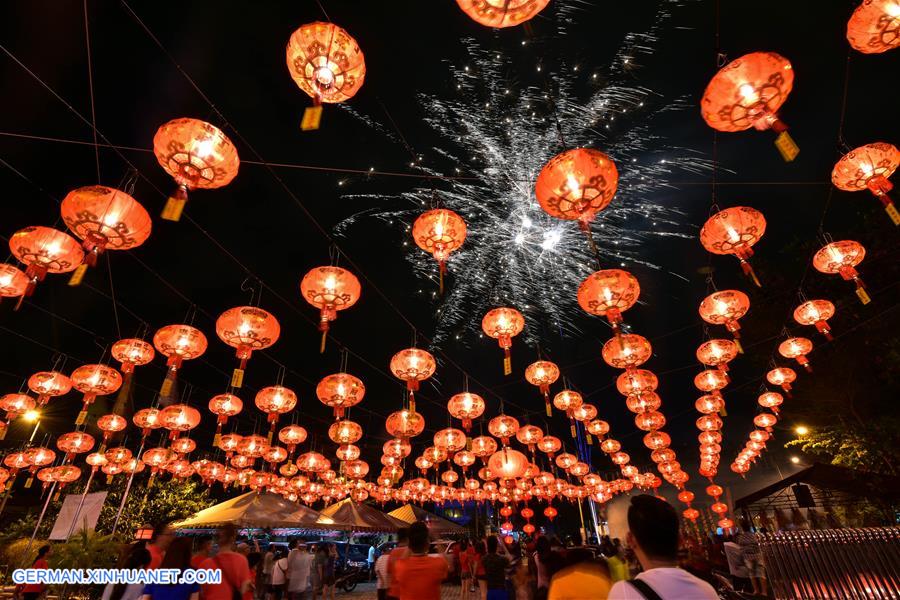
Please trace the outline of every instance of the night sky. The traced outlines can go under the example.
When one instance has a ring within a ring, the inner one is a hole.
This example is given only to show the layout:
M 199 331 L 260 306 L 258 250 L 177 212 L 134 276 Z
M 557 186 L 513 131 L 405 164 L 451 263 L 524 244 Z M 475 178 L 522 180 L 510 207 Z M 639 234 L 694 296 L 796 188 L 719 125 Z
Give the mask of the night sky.
M 204 414 L 194 457 L 208 454 L 215 422 L 205 406 L 211 396 L 224 392 L 237 359 L 214 334 L 215 317 L 228 308 L 248 303 L 252 287 L 282 324 L 281 340 L 250 360 L 241 397 L 246 408 L 232 426 L 242 435 L 267 426 L 252 397 L 285 369 L 284 384 L 299 393 L 299 411 L 288 417 L 311 431 L 308 443 L 336 462 L 326 431 L 332 413 L 315 398 L 315 383 L 339 369 L 345 347 L 348 371 L 366 382 L 366 399 L 349 415 L 364 428 L 363 455 L 377 474 L 386 415 L 400 408 L 405 387 L 387 370 L 391 355 L 415 342 L 438 357 L 438 371 L 418 395 L 427 431 L 414 442 L 414 457 L 448 421 L 446 401 L 465 386 L 486 398 L 490 418 L 503 399 L 507 413 L 551 431 L 571 445 L 563 415 L 546 420 L 540 395 L 521 375 L 541 350 L 599 411 L 636 465 L 647 471 L 653 464 L 599 349 L 612 334 L 604 320 L 568 309 L 578 334 L 563 334 L 541 313 L 527 312 L 530 344 L 523 337 L 513 341 L 513 376 L 504 377 L 497 343 L 478 334 L 483 312 L 475 312 L 432 347 L 442 305 L 436 282 L 416 275 L 406 257 L 419 252 L 402 227 L 359 213 L 416 209 L 397 197 L 416 187 L 433 187 L 438 197 L 447 182 L 424 174 L 472 176 L 478 166 L 450 161 L 433 150 L 449 146 L 426 121 L 420 95 L 449 98 L 458 93 L 451 72 L 467 63 L 469 38 L 504 59 L 511 95 L 529 86 L 554 90 L 567 77 L 583 99 L 615 77 L 648 90 L 646 107 L 604 122 L 590 145 L 600 150 L 678 98 L 689 106 L 654 118 L 654 161 L 674 148 L 703 160 L 716 160 L 718 206 L 748 205 L 763 212 L 769 225 L 752 261 L 764 286 L 754 289 L 732 257 L 709 257 L 696 237 L 713 204 L 712 172 L 672 174 L 651 200 L 679 213 L 672 237 L 647 235 L 625 267 L 640 279 L 642 302 L 624 314 L 630 328 L 651 340 L 655 354 L 645 366 L 657 373 L 672 446 L 699 496 L 694 375 L 702 369 L 693 355 L 705 334 L 696 306 L 707 293 L 710 270 L 719 289 L 738 288 L 751 295 L 751 310 L 741 322 L 745 352 L 732 363 L 719 482 L 741 495 L 793 469 L 783 445 L 795 424 L 824 424 L 839 419 L 866 421 L 894 413 L 899 389 L 898 232 L 870 194 L 832 190 L 830 168 L 845 150 L 874 141 L 898 142 L 895 96 L 898 52 L 870 55 L 850 52 L 844 33 L 855 2 L 759 2 L 749 7 L 723 1 L 716 40 L 716 7 L 712 1 L 602 3 L 554 1 L 527 26 L 494 31 L 474 23 L 450 0 L 380 2 L 322 1 L 328 17 L 315 1 L 251 3 L 89 0 L 95 122 L 101 137 L 123 149 L 99 148 L 100 183 L 119 188 L 132 165 L 140 172 L 133 194 L 154 217 L 152 237 L 139 249 L 105 256 L 79 287 L 66 286 L 68 276 L 48 276 L 17 313 L 11 300 L 0 303 L 0 393 L 17 392 L 29 375 L 64 355 L 64 372 L 101 359 L 111 342 L 194 316 L 193 323 L 208 335 L 209 351 L 180 371 L 180 394 Z M 2 28 L 0 150 L 4 241 L 19 228 L 37 224 L 60 227 L 58 203 L 70 189 L 97 183 L 82 2 L 36 0 L 6 4 Z M 786 164 L 773 146 L 772 132 L 721 133 L 713 157 L 713 132 L 700 117 L 698 102 L 717 65 L 717 49 L 731 60 L 750 51 L 773 50 L 793 62 L 795 87 L 780 113 L 801 151 L 795 161 Z M 179 224 L 157 218 L 173 183 L 148 150 L 158 125 L 183 115 L 208 120 L 229 134 L 243 159 L 305 168 L 242 163 L 237 179 L 223 189 L 193 193 Z M 348 107 L 325 106 L 321 130 L 303 133 L 298 124 L 309 99 L 288 76 L 283 50 L 290 33 L 306 22 L 329 19 L 351 32 L 366 55 L 367 79 Z M 801 372 L 767 453 L 743 482 L 727 468 L 749 434 L 766 371 L 770 368 L 784 329 L 813 339 L 812 375 Z M 360 302 L 335 320 L 326 353 L 318 354 L 317 311 L 299 297 L 299 280 L 308 269 L 328 263 L 334 251 L 323 230 L 341 247 L 340 265 L 357 273 L 364 288 Z M 859 269 L 873 299 L 866 307 L 857 302 L 851 283 L 813 271 L 809 261 L 826 237 L 860 240 L 869 252 Z M 790 318 L 804 295 L 836 303 L 832 343 Z M 73 392 L 47 406 L 38 441 L 72 430 L 81 397 Z M 165 374 L 164 358 L 137 369 L 131 410 L 151 405 Z M 629 33 L 648 31 L 662 9 L 668 13 L 649 48 L 625 66 L 613 64 Z M 11 427 L 0 452 L 19 447 L 31 432 L 21 420 Z M 594 444 L 592 461 L 596 470 L 615 478 L 616 469 Z M 94 419 L 112 406 L 101 399 L 91 410 Z M 573 299 L 579 278 L 559 292 Z M 457 285 L 451 258 L 448 288 Z M 711 327 L 710 335 L 725 338 L 724 328 Z M 552 118 L 551 100 L 538 109 Z M 333 228 L 355 214 L 351 227 Z M 545 159 L 563 149 L 549 146 Z M 564 235 L 581 236 L 574 225 Z

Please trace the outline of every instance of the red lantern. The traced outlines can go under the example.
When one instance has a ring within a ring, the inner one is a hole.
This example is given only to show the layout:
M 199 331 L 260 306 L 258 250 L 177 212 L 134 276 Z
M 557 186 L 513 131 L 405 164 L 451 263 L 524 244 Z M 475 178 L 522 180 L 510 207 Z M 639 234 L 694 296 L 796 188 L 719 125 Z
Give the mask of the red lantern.
M 589 433 L 594 435 L 601 439 L 605 435 L 610 431 L 610 425 L 605 421 L 597 419 L 591 421 L 587 424 L 586 428 Z
M 485 459 L 497 451 L 498 446 L 496 442 L 492 437 L 486 436 L 479 436 L 472 439 L 471 447 L 472 451 L 475 455 L 483 460 Z
M 301 295 L 307 302 L 320 310 L 320 316 L 319 329 L 322 333 L 320 352 L 324 352 L 325 342 L 329 328 L 329 323 L 337 318 L 337 311 L 344 310 L 354 305 L 360 299 L 361 289 L 359 281 L 353 274 L 342 268 L 331 266 L 322 266 L 310 270 L 303 278 L 300 285 Z
M 359 378 L 346 373 L 336 373 L 323 378 L 316 387 L 316 393 L 319 400 L 325 405 L 334 409 L 334 418 L 342 418 L 346 409 L 356 405 L 361 402 L 365 394 L 365 386 Z
M 433 440 L 436 447 L 446 451 L 450 454 L 452 454 L 464 449 L 466 446 L 467 438 L 465 433 L 459 429 L 451 428 L 445 428 L 435 433 Z
M 827 320 L 833 316 L 835 312 L 835 308 L 834 304 L 827 300 L 811 300 L 803 303 L 795 309 L 793 315 L 796 322 L 802 325 L 814 325 L 819 332 L 830 342 L 833 338 Z
M 216 321 L 216 333 L 222 341 L 236 349 L 236 356 L 240 361 L 240 365 L 232 378 L 232 387 L 241 387 L 243 376 L 243 371 L 246 367 L 246 363 L 254 350 L 261 350 L 271 347 L 279 338 L 281 329 L 277 319 L 266 311 L 257 307 L 246 306 L 232 308 L 222 313 Z
M 758 287 L 760 284 L 748 260 L 753 254 L 752 246 L 758 242 L 765 232 L 766 222 L 761 212 L 750 207 L 738 206 L 723 210 L 710 217 L 701 229 L 700 234 L 701 245 L 709 252 L 715 254 L 728 254 L 733 255 L 739 259 L 743 271 Z
M 809 372 L 813 372 L 806 355 L 813 350 L 813 344 L 809 339 L 801 337 L 792 337 L 782 342 L 778 348 L 778 352 L 784 357 L 790 359 L 794 359 Z
M 102 441 L 99 452 L 105 452 L 105 446 L 109 439 L 113 434 L 124 430 L 127 426 L 127 420 L 121 416 L 116 414 L 106 414 L 97 419 L 97 427 L 104 432 Z
M 38 395 L 37 402 L 37 406 L 44 406 L 48 402 L 50 398 L 65 395 L 70 391 L 73 385 L 71 379 L 62 373 L 54 371 L 36 372 L 28 379 L 28 386 L 31 391 Z
M 877 142 L 859 147 L 846 154 L 837 162 L 832 172 L 832 181 L 837 188 L 846 191 L 858 191 L 867 189 L 879 199 L 894 224 L 900 226 L 900 214 L 887 193 L 894 187 L 888 179 L 900 164 L 900 150 L 891 144 L 884 142 Z M 900 34 L 896 37 L 900 41 Z
M 293 455 L 295 448 L 306 440 L 308 436 L 306 429 L 301 426 L 295 424 L 291 424 L 282 428 L 278 434 L 279 441 L 287 446 L 289 455 Z
M 552 459 L 555 453 L 561 449 L 562 445 L 561 441 L 557 437 L 550 435 L 546 435 L 538 442 L 537 446 L 539 450 L 547 454 Z
M 602 351 L 602 358 L 610 367 L 621 369 L 632 369 L 646 362 L 652 354 L 652 346 L 646 338 L 637 334 L 623 334 L 608 340 L 604 345 Z
M 64 464 L 69 462 L 75 455 L 88 452 L 94 447 L 95 440 L 92 436 L 84 432 L 78 431 L 61 434 L 56 440 L 56 444 L 59 450 L 65 452 Z
M 160 410 L 153 408 L 145 408 L 137 411 L 132 418 L 132 420 L 136 426 L 142 429 L 142 435 L 145 439 L 152 430 L 162 427 L 162 422 L 160 418 Z
M 267 413 L 270 424 L 270 432 L 268 438 L 270 442 L 278 420 L 279 415 L 291 412 L 296 406 L 298 401 L 296 393 L 292 390 L 283 386 L 277 385 L 267 387 L 260 390 L 255 397 L 255 404 L 262 412 Z
M 443 291 L 443 282 L 446 269 L 446 263 L 451 253 L 460 248 L 466 237 L 466 222 L 456 213 L 447 209 L 434 209 L 426 212 L 419 216 L 415 221 L 412 228 L 413 239 L 420 248 L 433 255 L 439 266 L 440 290 Z
M 511 363 L 510 350 L 512 343 L 512 338 L 523 331 L 525 321 L 523 315 L 516 309 L 505 307 L 489 310 L 482 319 L 482 328 L 485 334 L 498 340 L 498 344 L 504 351 L 504 375 L 511 375 Z
M 340 420 L 331 424 L 328 430 L 329 439 L 338 444 L 351 444 L 357 442 L 362 438 L 363 432 L 362 427 L 358 424 L 349 420 Z
M 23 295 L 28 287 L 29 283 L 29 278 L 19 269 L 12 265 L 4 263 L 0 263 L 0 298 L 5 297 L 19 297 Z
M 485 409 L 485 401 L 481 396 L 468 392 L 453 395 L 448 403 L 448 412 L 455 418 L 462 420 L 463 429 L 467 432 L 471 430 L 472 420 L 482 415 Z
M 832 242 L 817 251 L 813 258 L 813 266 L 820 272 L 827 274 L 839 274 L 845 281 L 853 281 L 856 285 L 856 293 L 862 304 L 868 304 L 870 299 L 855 267 L 865 258 L 865 249 L 860 243 L 848 240 L 843 241 Z
M 27 267 L 25 273 L 29 281 L 24 291 L 20 296 L 19 305 L 23 298 L 31 295 L 37 283 L 43 280 L 47 273 L 59 274 L 73 271 L 81 264 L 84 256 L 83 250 L 76 240 L 67 234 L 52 228 L 40 226 L 31 226 L 15 232 L 9 240 L 9 246 L 13 255 Z
M 589 148 L 578 148 L 561 153 L 554 157 L 544 166 L 537 179 L 535 187 L 535 195 L 542 209 L 552 217 L 567 220 L 577 220 L 582 230 L 589 231 L 589 223 L 597 214 L 609 205 L 617 189 L 618 173 L 615 164 L 605 153 Z
M 649 449 L 654 450 L 666 448 L 671 445 L 671 439 L 669 435 L 662 431 L 651 431 L 643 437 L 643 444 Z M 661 422 L 664 424 L 664 416 Z M 660 413 L 648 413 L 651 414 L 662 414 Z
M 621 313 L 634 305 L 640 295 L 640 287 L 638 281 L 631 273 L 619 269 L 600 270 L 592 274 L 580 284 L 577 294 L 578 303 L 587 313 L 598 316 L 606 316 L 615 334 L 619 336 L 619 326 L 622 322 Z
M 900 35 L 898 35 L 898 18 L 900 18 L 900 9 L 895 0 L 864 0 L 855 10 L 848 22 L 846 36 L 851 46 L 860 52 L 868 54 L 885 52 L 900 45 Z
M 116 369 L 100 364 L 80 366 L 72 372 L 71 378 L 74 388 L 83 393 L 83 407 L 76 420 L 75 424 L 80 425 L 84 422 L 88 407 L 96 397 L 116 393 L 122 384 L 122 377 Z
M 773 385 L 779 385 L 790 398 L 791 383 L 796 380 L 796 374 L 793 369 L 786 367 L 778 367 L 769 371 L 766 376 L 768 382 Z
M 617 390 L 623 395 L 628 396 L 645 392 L 653 392 L 658 386 L 658 378 L 653 372 L 643 369 L 634 369 L 620 374 L 616 381 Z
M 143 340 L 134 338 L 120 340 L 114 343 L 111 349 L 111 353 L 114 359 L 121 363 L 120 370 L 126 377 L 130 375 L 136 366 L 142 366 L 150 363 L 156 355 L 152 345 Z
M 776 416 L 768 413 L 763 413 L 756 416 L 753 421 L 756 426 L 769 431 L 777 422 Z
M 128 250 L 139 246 L 144 243 L 151 233 L 152 221 L 144 207 L 128 194 L 119 190 L 100 185 L 80 187 L 68 193 L 60 205 L 62 219 L 73 233 L 82 240 L 85 252 L 84 263 L 92 266 L 96 264 L 97 257 L 105 250 Z
M 707 369 L 695 376 L 694 381 L 695 387 L 704 392 L 717 392 L 727 386 L 729 380 L 727 375 L 723 371 L 716 369 Z
M 516 438 L 519 442 L 528 447 L 532 454 L 534 455 L 536 444 L 538 444 L 543 437 L 543 432 L 539 427 L 532 425 L 525 425 L 520 427 L 516 433 Z
M 217 395 L 210 399 L 208 406 L 209 410 L 217 416 L 217 425 L 216 432 L 213 444 L 217 446 L 221 433 L 222 427 L 226 424 L 229 417 L 235 416 L 241 412 L 243 407 L 243 403 L 241 399 L 234 394 L 226 393 Z
M 545 8 L 550 0 L 457 0 L 458 5 L 467 15 L 480 24 L 488 27 L 503 28 L 518 25 L 529 20 Z
M 707 124 L 720 131 L 731 132 L 742 131 L 752 127 L 758 130 L 770 129 L 780 134 L 786 134 L 787 127 L 777 116 L 777 112 L 791 91 L 794 77 L 792 67 L 788 60 L 773 52 L 755 52 L 740 57 L 727 64 L 712 78 L 704 93 L 701 103 L 701 113 Z M 792 160 L 798 151 L 790 138 L 780 137 L 776 145 L 787 139 L 793 151 L 781 150 L 785 160 Z
M 409 393 L 409 409 L 412 414 L 416 413 L 414 392 L 418 390 L 420 382 L 430 378 L 436 370 L 436 362 L 433 356 L 427 351 L 416 348 L 409 348 L 396 353 L 390 361 L 390 368 L 395 377 L 406 382 Z
M 700 345 L 697 350 L 696 355 L 698 361 L 707 366 L 715 367 L 723 371 L 727 371 L 729 362 L 735 358 L 738 352 L 737 346 L 733 341 L 725 339 L 712 339 Z
M 525 371 L 525 378 L 531 384 L 539 388 L 545 400 L 547 416 L 551 416 L 551 406 L 549 394 L 549 386 L 557 380 L 560 374 L 559 369 L 555 363 L 548 361 L 539 360 L 528 366 Z
M 292 78 L 301 90 L 312 98 L 315 104 L 342 102 L 354 96 L 362 86 L 366 72 L 364 56 L 355 39 L 340 27 L 331 23 L 314 22 L 303 25 L 292 34 L 287 44 L 286 55 L 287 66 Z
M 721 412 L 724 408 L 724 401 L 721 395 L 713 394 L 706 394 L 697 399 L 695 403 L 695 407 L 697 411 L 703 414 L 712 414 Z
M 189 360 L 197 358 L 205 352 L 208 345 L 206 337 L 200 330 L 186 324 L 174 324 L 162 327 L 154 334 L 153 343 L 157 350 L 167 358 L 168 371 L 160 392 L 161 397 L 168 397 L 172 387 L 177 377 L 177 372 L 181 367 L 183 360 Z
M 508 445 L 510 438 L 516 435 L 519 428 L 519 421 L 513 417 L 502 414 L 488 421 L 488 429 L 491 435 L 500 439 L 504 446 Z
M 775 392 L 765 392 L 758 397 L 758 404 L 765 408 L 770 408 L 777 415 L 779 411 L 778 407 L 783 403 L 783 399 L 782 395 Z
M 544 509 L 543 514 L 551 521 L 558 515 L 558 511 L 552 506 L 548 506 Z
M 0 409 L 6 411 L 6 424 L 24 413 L 34 409 L 36 405 L 35 401 L 29 396 L 25 394 L 19 394 L 7 394 L 0 397 Z M 3 436 L 5 436 L 6 430 L 4 427 L 3 432 Z
M 170 431 L 170 439 L 174 440 L 180 433 L 189 431 L 197 427 L 201 420 L 201 415 L 198 410 L 185 404 L 173 404 L 161 410 L 159 414 L 159 420 L 164 428 Z
M 393 437 L 402 439 L 406 439 L 417 436 L 424 431 L 425 423 L 424 418 L 418 413 L 414 413 L 408 410 L 402 410 L 392 413 L 386 420 L 386 431 Z
M 235 146 L 221 130 L 209 123 L 191 118 L 181 118 L 170 121 L 159 127 L 153 139 L 154 153 L 160 165 L 176 182 L 177 188 L 169 198 L 162 214 L 164 220 L 179 221 L 188 196 L 188 191 L 196 189 L 214 189 L 227 185 L 237 175 L 240 161 Z
M 186 437 L 180 437 L 173 440 L 170 445 L 170 449 L 177 454 L 182 455 L 188 454 L 196 449 L 197 443 Z
M 711 324 L 723 325 L 735 336 L 735 342 L 738 346 L 738 352 L 742 351 L 738 340 L 740 336 L 739 331 L 740 327 L 738 320 L 746 314 L 750 306 L 749 296 L 738 290 L 725 290 L 715 292 L 706 297 L 699 306 L 699 314 L 704 321 Z
M 503 479 L 512 479 L 520 477 L 525 473 L 528 467 L 528 460 L 526 456 L 520 452 L 507 447 L 505 447 L 491 455 L 488 464 L 488 468 L 498 476 Z
M 656 410 L 661 406 L 661 398 L 654 392 L 639 392 L 641 393 L 631 395 L 626 398 L 626 406 L 629 411 L 639 414 L 645 412 Z

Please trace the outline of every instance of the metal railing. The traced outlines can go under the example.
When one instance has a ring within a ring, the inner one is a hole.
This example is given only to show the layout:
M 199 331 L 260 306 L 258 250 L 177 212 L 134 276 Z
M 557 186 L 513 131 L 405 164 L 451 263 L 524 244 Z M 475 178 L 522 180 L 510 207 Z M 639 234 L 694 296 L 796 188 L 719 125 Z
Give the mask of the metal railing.
M 759 542 L 769 583 L 777 599 L 802 600 L 827 600 L 831 599 L 876 600 L 900 599 L 900 527 L 883 527 L 879 528 L 859 528 L 785 531 L 759 535 Z

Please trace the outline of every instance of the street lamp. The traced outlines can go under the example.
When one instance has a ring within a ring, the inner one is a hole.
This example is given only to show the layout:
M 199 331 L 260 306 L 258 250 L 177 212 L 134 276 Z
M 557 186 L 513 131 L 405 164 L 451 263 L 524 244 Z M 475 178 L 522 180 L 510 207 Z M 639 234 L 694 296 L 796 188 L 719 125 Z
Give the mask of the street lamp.
M 800 462 L 800 458 L 797 456 L 791 456 L 790 458 L 790 462 L 794 464 L 799 464 Z
M 40 417 L 40 412 L 36 410 L 32 409 L 27 411 L 23 414 L 23 418 L 28 422 L 33 423 L 37 421 Z
M 803 425 L 798 425 L 800 426 L 795 427 L 795 433 L 799 436 L 803 436 L 807 435 L 810 431 L 808 427 Z

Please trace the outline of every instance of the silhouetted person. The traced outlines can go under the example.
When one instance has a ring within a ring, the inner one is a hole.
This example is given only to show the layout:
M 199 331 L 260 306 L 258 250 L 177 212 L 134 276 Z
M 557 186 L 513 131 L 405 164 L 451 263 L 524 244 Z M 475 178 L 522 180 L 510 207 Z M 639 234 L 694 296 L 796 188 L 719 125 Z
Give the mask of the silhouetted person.
M 424 522 L 418 521 L 409 526 L 409 554 L 395 563 L 394 574 L 399 592 L 399 600 L 440 600 L 441 594 L 441 582 L 446 578 L 449 568 L 446 560 L 440 556 L 428 556 L 429 534 L 427 526 Z

